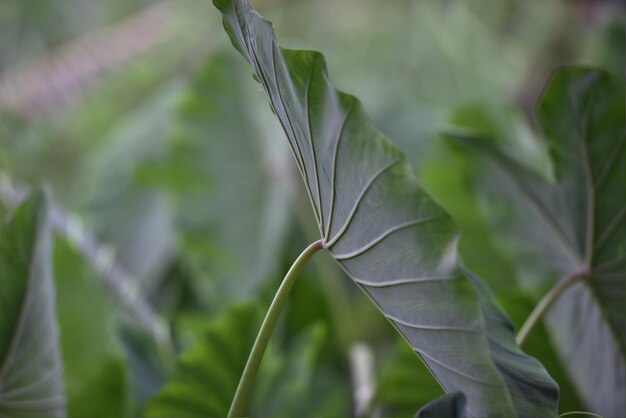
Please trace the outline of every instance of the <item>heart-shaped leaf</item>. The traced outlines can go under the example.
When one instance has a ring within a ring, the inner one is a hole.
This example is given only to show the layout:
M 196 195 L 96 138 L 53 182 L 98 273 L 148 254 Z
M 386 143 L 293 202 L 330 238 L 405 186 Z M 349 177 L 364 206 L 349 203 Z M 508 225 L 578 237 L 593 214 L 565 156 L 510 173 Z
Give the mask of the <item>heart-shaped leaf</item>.
M 0 416 L 62 416 L 66 415 L 62 373 L 63 365 L 60 357 L 58 333 L 55 310 L 55 297 L 50 264 L 50 232 L 44 194 L 36 194 L 16 209 L 11 221 L 0 228 Z
M 557 386 L 537 361 L 523 354 L 514 343 L 510 320 L 494 305 L 481 306 L 473 285 L 460 271 L 456 252 L 457 230 L 451 219 L 419 186 L 403 154 L 375 129 L 356 97 L 335 91 L 329 81 L 323 56 L 316 52 L 281 49 L 277 44 L 271 24 L 265 20 L 244 0 L 214 0 L 215 4 L 223 14 L 225 27 L 234 45 L 249 62 L 286 134 L 307 190 L 325 248 L 347 273 L 365 292 L 422 359 L 446 391 L 462 391 L 467 398 L 467 412 L 475 416 L 548 416 L 556 414 Z
M 554 172 L 551 180 L 527 168 L 495 141 L 494 132 L 474 124 L 471 118 L 464 117 L 461 126 L 472 140 L 458 141 L 476 152 L 475 181 L 488 219 L 497 238 L 514 255 L 521 284 L 537 298 L 558 281 L 577 275 L 581 278 L 557 299 L 547 317 L 551 335 L 572 378 L 589 409 L 604 416 L 622 416 L 626 413 L 625 400 L 625 329 L 626 209 L 624 187 L 626 180 L 626 131 L 624 127 L 624 82 L 599 70 L 567 68 L 558 70 L 549 83 L 538 108 L 538 114 L 547 138 Z

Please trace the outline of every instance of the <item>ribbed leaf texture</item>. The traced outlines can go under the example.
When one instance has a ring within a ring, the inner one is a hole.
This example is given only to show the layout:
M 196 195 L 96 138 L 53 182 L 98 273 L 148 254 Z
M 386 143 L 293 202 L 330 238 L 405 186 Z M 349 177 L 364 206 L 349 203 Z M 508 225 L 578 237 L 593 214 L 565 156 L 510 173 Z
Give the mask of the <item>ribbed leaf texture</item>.
M 357 285 L 361 287 L 424 362 L 446 391 L 461 391 L 467 399 L 467 414 L 474 416 L 555 416 L 558 387 L 539 362 L 523 354 L 514 343 L 511 323 L 496 305 L 477 279 L 468 280 L 459 268 L 457 249 L 458 231 L 452 220 L 419 186 L 403 154 L 372 125 L 359 101 L 355 97 L 336 91 L 329 81 L 323 56 L 317 52 L 287 50 L 278 46 L 271 23 L 262 18 L 245 0 L 215 0 L 214 4 L 223 14 L 225 27 L 234 45 L 250 64 L 286 134 L 307 190 L 325 248 Z
M 11 220 L 0 228 L 0 416 L 22 417 L 43 416 L 66 416 L 65 397 L 63 385 L 63 366 L 60 356 L 58 331 L 55 308 L 55 293 L 53 285 L 50 261 L 50 231 L 44 193 L 36 193 L 16 209 Z

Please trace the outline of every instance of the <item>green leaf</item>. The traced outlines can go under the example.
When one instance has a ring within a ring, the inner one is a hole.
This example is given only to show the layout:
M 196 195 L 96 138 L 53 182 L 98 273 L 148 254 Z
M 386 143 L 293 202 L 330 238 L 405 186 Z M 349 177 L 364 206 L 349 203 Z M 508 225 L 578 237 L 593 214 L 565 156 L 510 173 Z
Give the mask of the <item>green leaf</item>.
M 416 413 L 415 417 L 463 417 L 467 416 L 467 412 L 465 408 L 466 400 L 465 395 L 460 392 L 456 391 L 440 396 L 423 407 Z
M 68 417 L 98 417 L 129 416 L 128 408 L 127 379 L 127 368 L 126 361 L 123 357 L 112 354 L 99 360 L 99 362 L 90 367 L 87 373 L 82 379 L 82 387 L 76 389 L 73 394 L 73 398 L 68 398 Z
M 82 256 L 72 249 L 66 240 L 57 237 L 54 244 L 54 273 L 57 292 L 57 313 L 60 331 L 60 341 L 64 367 L 64 378 L 67 401 L 67 415 L 71 417 L 107 417 L 128 415 L 128 390 L 126 366 L 126 360 L 122 357 L 116 332 L 115 314 L 116 308 L 113 298 L 109 297 L 106 286 L 97 276 L 93 269 Z
M 214 416 L 226 416 L 262 319 L 262 311 L 253 305 L 234 305 L 219 316 L 207 322 L 196 343 L 181 354 L 174 374 L 154 397 L 147 404 L 145 415 L 151 417 L 175 416 L 179 417 Z M 327 380 L 322 388 L 314 383 L 314 375 L 317 371 L 317 358 L 325 337 L 324 327 L 315 326 L 304 332 L 281 354 L 271 345 L 263 361 L 253 398 L 251 413 L 273 416 L 298 416 L 317 415 L 331 399 L 337 385 Z M 346 411 L 335 411 L 334 415 L 341 415 Z
M 537 299 L 558 281 L 577 274 L 582 277 L 559 297 L 547 315 L 547 324 L 556 347 L 587 407 L 597 413 L 608 416 L 621 416 L 625 414 L 625 324 L 626 208 L 624 204 L 624 183 L 626 179 L 626 132 L 624 128 L 624 82 L 601 71 L 586 69 L 567 68 L 557 71 L 547 86 L 538 108 L 538 115 L 547 138 L 553 171 L 551 176 L 538 174 L 511 156 L 509 150 L 467 119 L 461 124 L 470 140 L 462 141 L 478 158 L 475 165 L 475 180 L 487 218 L 502 246 L 514 256 L 521 285 Z
M 11 220 L 0 228 L 0 416 L 65 416 L 65 397 L 63 385 L 63 366 L 59 350 L 59 340 L 55 310 L 55 294 L 50 263 L 50 233 L 45 195 L 37 192 L 16 210 Z
M 415 354 L 404 341 L 399 338 L 394 347 L 393 357 L 383 364 L 377 384 L 374 408 L 381 407 L 382 416 L 412 416 L 419 407 L 442 395 L 442 389 L 437 385 L 433 385 L 432 378 L 427 368 L 415 360 Z
M 253 295 L 263 281 L 276 275 L 280 250 L 290 220 L 287 209 L 289 202 L 286 185 L 273 180 L 287 177 L 281 171 L 289 157 L 285 146 L 264 147 L 263 143 L 271 139 L 279 132 L 274 120 L 269 128 L 252 110 L 252 106 L 246 104 L 257 86 L 233 59 L 221 52 L 211 56 L 196 74 L 178 105 L 176 122 L 168 139 L 168 151 L 163 161 L 154 163 L 149 174 L 143 166 L 141 176 L 151 175 L 151 182 L 167 189 L 176 204 L 176 217 L 183 247 L 181 252 L 184 266 L 190 270 L 200 298 L 211 310 L 218 311 L 234 299 L 245 299 Z M 155 166 L 160 169 L 157 176 Z
M 472 284 L 459 270 L 456 248 L 458 237 L 456 227 L 450 218 L 418 185 L 403 154 L 374 128 L 356 98 L 336 91 L 329 82 L 323 57 L 318 52 L 286 50 L 278 46 L 270 23 L 257 14 L 245 0 L 214 0 L 224 17 L 225 27 L 234 45 L 251 65 L 286 133 L 309 196 L 325 248 L 353 280 L 360 286 L 407 341 L 447 391 L 462 391 L 468 399 L 468 414 L 477 416 L 496 415 L 529 415 L 548 416 L 556 414 L 557 386 L 537 361 L 523 354 L 514 343 L 511 323 L 500 310 L 491 306 L 484 307 L 484 315 Z
M 438 141 L 436 157 L 430 156 L 426 162 L 420 165 L 420 177 L 431 194 L 451 215 L 461 230 L 459 250 L 465 266 L 488 284 L 493 291 L 496 298 L 518 329 L 531 312 L 535 304 L 530 296 L 523 292 L 518 283 L 510 281 L 515 274 L 515 268 L 510 255 L 495 238 L 480 208 L 480 199 L 471 184 L 472 160 L 467 158 L 467 152 L 450 141 Z M 539 140 L 522 117 L 521 111 L 516 111 L 502 102 L 486 105 L 473 104 L 464 106 L 455 112 L 455 116 L 465 118 L 483 130 L 503 139 L 508 149 L 514 149 L 517 156 L 523 155 L 528 166 L 544 172 L 550 165 Z M 538 358 L 549 373 L 559 384 L 559 411 L 582 410 L 582 405 L 553 348 L 543 324 L 539 324 L 524 343 L 524 352 Z M 544 152 L 534 151 L 542 147 Z

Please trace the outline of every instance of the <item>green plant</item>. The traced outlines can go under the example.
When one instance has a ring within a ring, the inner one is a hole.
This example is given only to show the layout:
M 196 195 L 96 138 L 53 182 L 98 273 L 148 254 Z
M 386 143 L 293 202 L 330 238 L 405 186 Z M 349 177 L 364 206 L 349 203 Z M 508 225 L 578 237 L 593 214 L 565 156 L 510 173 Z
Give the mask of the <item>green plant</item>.
M 255 76 L 266 92 L 273 110 L 283 126 L 307 190 L 322 239 L 307 249 L 294 265 L 281 287 L 288 290 L 301 263 L 320 247 L 325 248 L 357 284 L 361 286 L 427 365 L 446 390 L 460 390 L 467 395 L 469 414 L 486 415 L 502 414 L 537 415 L 556 413 L 556 386 L 534 359 L 526 358 L 505 334 L 511 330 L 497 328 L 503 314 L 489 300 L 490 295 L 474 277 L 464 278 L 457 264 L 454 227 L 447 215 L 416 185 L 401 154 L 369 124 L 359 103 L 353 97 L 335 92 L 328 82 L 323 58 L 315 52 L 285 50 L 277 46 L 270 23 L 259 16 L 246 1 L 215 1 L 216 5 L 224 15 L 225 26 L 234 45 L 252 65 Z M 230 415 L 244 415 L 249 391 L 263 351 L 285 295 L 280 289 L 262 328 L 237 391 Z M 502 353 L 515 351 L 527 374 L 534 368 L 534 379 L 525 381 L 525 373 L 509 371 L 521 366 Z M 478 349 L 461 357 L 453 351 L 467 342 Z M 483 302 L 482 311 L 471 285 L 475 283 Z M 487 334 L 499 333 L 500 340 L 489 344 Z M 536 377 L 542 374 L 544 383 L 539 383 Z M 536 395 L 528 392 L 534 386 Z
M 560 410 L 582 409 L 570 381 L 587 409 L 609 416 L 624 416 L 624 264 L 626 150 L 624 135 L 624 82 L 596 69 L 559 68 L 546 87 L 537 113 L 547 142 L 536 136 L 520 116 L 480 102 L 456 109 L 444 130 L 437 123 L 419 128 L 420 134 L 444 131 L 436 146 L 449 158 L 420 165 L 408 151 L 409 159 L 376 129 L 358 100 L 333 88 L 321 53 L 283 49 L 277 44 L 272 27 L 244 0 L 215 0 L 231 40 L 250 65 L 280 125 L 273 127 L 259 110 L 262 95 L 248 94 L 241 66 L 225 53 L 213 53 L 183 90 L 184 66 L 165 64 L 160 56 L 143 61 L 150 70 L 123 77 L 120 90 L 130 99 L 121 108 L 96 94 L 95 114 L 73 110 L 68 132 L 0 113 L 1 161 L 19 182 L 52 181 L 57 201 L 77 212 L 66 213 L 58 202 L 38 192 L 16 207 L 26 193 L 0 172 L 0 373 L 0 415 L 145 416 L 334 416 L 346 414 L 352 397 L 354 414 L 407 415 L 427 416 L 556 416 Z M 353 344 L 362 347 L 377 363 L 352 364 Z M 397 116 L 381 124 L 380 108 L 373 118 L 385 132 L 401 132 Z M 63 169 L 63 145 L 82 157 Z M 290 265 L 289 271 L 274 296 L 276 271 Z M 176 49 L 176 55 L 203 56 L 189 45 Z M 104 131 L 102 138 L 88 144 L 75 139 Z M 289 148 L 296 162 L 293 172 L 282 156 Z M 418 118 L 422 123 L 444 111 L 430 109 Z M 294 248 L 303 248 L 305 240 L 313 241 L 293 264 Z M 288 140 L 282 148 L 274 136 L 282 128 Z M 147 101 L 127 88 L 139 82 Z M 306 187 L 291 183 L 297 169 Z M 43 151 L 33 151 L 38 138 L 46 139 Z M 513 325 L 528 317 L 515 338 Z M 264 321 L 261 306 L 273 300 Z M 283 327 L 277 322 L 283 308 L 287 317 Z M 353 376 L 365 372 L 365 387 Z M 562 363 L 552 355 L 548 335 Z M 557 381 L 567 396 L 561 403 Z M 369 382 L 371 370 L 383 370 Z M 398 111 L 390 105 L 382 114 Z M 195 33 L 186 38 L 207 39 Z
M 538 108 L 538 115 L 548 141 L 551 166 L 547 178 L 512 156 L 498 139 L 502 136 L 484 116 L 484 108 L 460 110 L 453 118 L 454 124 L 466 134 L 457 136 L 456 144 L 468 148 L 467 158 L 472 160 L 476 189 L 496 237 L 514 256 L 520 284 L 540 301 L 519 333 L 517 342 L 521 345 L 538 321 L 548 310 L 547 321 L 557 348 L 567 363 L 577 365 L 569 370 L 587 404 L 608 417 L 625 414 L 624 405 L 618 401 L 624 393 L 625 357 L 624 266 L 626 262 L 624 238 L 626 234 L 626 209 L 623 190 L 626 177 L 626 134 L 624 130 L 624 83 L 602 71 L 590 69 L 567 68 L 558 70 L 547 85 Z M 611 358 L 612 367 L 598 368 L 596 362 Z M 507 216 L 498 208 L 505 204 L 512 209 Z M 546 292 L 547 285 L 554 287 Z
M 510 326 L 501 327 L 507 320 L 490 298 L 485 286 L 469 273 L 461 274 L 457 262 L 454 227 L 447 215 L 436 206 L 412 178 L 403 156 L 370 125 L 358 101 L 351 96 L 336 92 L 329 83 L 323 58 L 315 52 L 280 49 L 275 39 L 271 24 L 255 12 L 247 1 L 214 1 L 224 16 L 225 27 L 233 43 L 251 65 L 256 79 L 264 89 L 290 143 L 293 154 L 305 184 L 322 239 L 309 248 L 323 247 L 362 288 L 407 341 L 447 391 L 461 390 L 467 400 L 467 414 L 482 416 L 483 414 L 552 415 L 556 413 L 557 386 L 535 360 L 524 356 L 507 334 L 513 330 Z M 575 194 L 569 208 L 575 222 L 583 217 L 586 230 L 584 260 L 574 255 L 573 268 L 538 305 L 516 340 L 521 344 L 536 322 L 568 286 L 581 278 L 606 277 L 592 266 L 595 225 L 595 192 L 592 187 L 600 187 L 611 175 L 623 149 L 623 136 L 612 149 L 617 131 L 610 124 L 620 124 L 624 111 L 611 102 L 607 107 L 600 105 L 601 113 L 591 120 L 586 116 L 589 111 L 578 110 L 583 127 L 568 130 L 567 122 L 577 120 L 565 117 L 564 125 L 548 112 L 563 112 L 564 107 L 559 98 L 564 84 L 576 93 L 578 79 L 584 92 L 592 91 L 585 85 L 592 75 L 576 74 L 554 80 L 540 109 L 548 128 L 573 144 L 552 141 L 559 176 L 573 176 L 576 184 L 587 184 L 582 200 Z M 234 400 L 230 416 L 245 414 L 245 400 L 254 376 L 247 368 L 255 369 L 259 362 L 256 343 Z M 622 222 L 622 199 L 612 200 L 606 225 L 598 239 L 603 245 Z M 606 130 L 605 143 L 593 144 L 595 152 L 601 156 L 589 156 L 588 139 L 582 137 L 596 121 L 594 118 L 610 118 L 599 121 Z M 540 204 L 535 205 L 558 240 L 567 248 L 569 238 Z M 618 269 L 624 262 L 624 248 L 616 247 L 600 269 Z M 623 320 L 619 305 L 608 307 L 610 325 Z M 476 349 L 460 358 L 453 347 L 469 343 Z M 611 286 L 607 293 L 624 290 L 621 278 L 610 280 Z M 597 103 L 574 96 L 570 105 L 595 106 Z M 272 305 L 266 321 L 273 325 L 276 305 Z M 586 200 L 583 216 L 576 217 L 577 205 Z M 535 204 L 534 195 L 521 186 L 518 188 Z M 610 163 L 593 166 L 591 158 Z M 601 91 L 608 98 L 614 90 Z M 262 327 L 260 336 L 266 334 L 268 327 Z M 572 169 L 572 159 L 581 159 Z M 482 312 L 474 292 L 482 303 Z M 623 333 L 618 339 L 623 347 Z M 299 269 L 300 259 L 293 266 Z M 436 309 L 445 306 L 445 313 Z M 509 354 L 515 352 L 515 360 Z

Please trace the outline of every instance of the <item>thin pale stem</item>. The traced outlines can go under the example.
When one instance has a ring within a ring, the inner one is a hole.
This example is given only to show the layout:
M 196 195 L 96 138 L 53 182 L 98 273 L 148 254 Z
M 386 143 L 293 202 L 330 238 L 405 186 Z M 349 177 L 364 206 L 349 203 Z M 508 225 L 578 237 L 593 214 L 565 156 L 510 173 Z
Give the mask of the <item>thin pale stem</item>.
M 560 281 L 552 288 L 551 288 L 535 307 L 521 328 L 516 337 L 516 341 L 519 346 L 521 346 L 544 314 L 565 290 L 579 279 L 585 276 L 579 274 L 575 274 Z
M 255 379 L 265 351 L 267 347 L 269 340 L 282 311 L 291 289 L 305 264 L 323 245 L 322 240 L 318 240 L 309 245 L 300 255 L 293 264 L 286 275 L 276 293 L 262 324 L 243 372 L 229 412 L 228 417 L 240 417 L 245 415 L 248 403 Z

